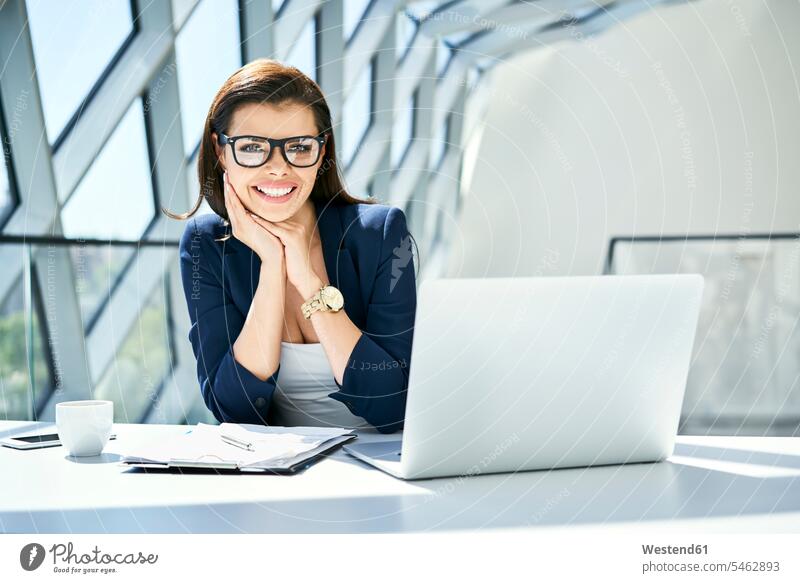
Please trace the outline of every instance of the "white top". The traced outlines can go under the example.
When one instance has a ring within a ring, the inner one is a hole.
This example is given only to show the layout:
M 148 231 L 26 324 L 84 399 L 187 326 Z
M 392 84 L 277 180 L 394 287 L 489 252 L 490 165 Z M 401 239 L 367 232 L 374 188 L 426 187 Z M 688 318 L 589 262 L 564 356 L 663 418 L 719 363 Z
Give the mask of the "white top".
M 335 383 L 332 370 L 321 343 L 290 343 L 282 341 L 280 367 L 270 407 L 273 424 L 281 426 L 318 426 L 352 428 L 370 428 L 370 424 L 362 418 L 351 413 L 347 406 L 327 395 L 340 389 Z

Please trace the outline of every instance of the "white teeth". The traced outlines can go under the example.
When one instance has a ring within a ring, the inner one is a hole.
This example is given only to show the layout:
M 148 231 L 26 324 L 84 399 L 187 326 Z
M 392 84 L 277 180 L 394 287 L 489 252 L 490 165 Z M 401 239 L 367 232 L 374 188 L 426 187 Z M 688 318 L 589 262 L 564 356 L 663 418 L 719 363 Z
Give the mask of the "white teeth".
M 292 187 L 281 189 L 268 189 L 260 187 L 256 187 L 259 191 L 269 196 L 278 197 L 283 196 L 289 193 L 294 187 Z

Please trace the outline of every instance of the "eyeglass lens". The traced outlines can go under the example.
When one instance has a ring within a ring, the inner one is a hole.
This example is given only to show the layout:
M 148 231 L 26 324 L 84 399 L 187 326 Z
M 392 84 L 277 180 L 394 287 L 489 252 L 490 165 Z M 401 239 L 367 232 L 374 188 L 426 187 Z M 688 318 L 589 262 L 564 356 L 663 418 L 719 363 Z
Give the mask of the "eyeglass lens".
M 291 165 L 302 167 L 311 166 L 318 160 L 320 152 L 320 143 L 313 138 L 303 137 L 286 141 L 283 147 L 286 158 Z M 267 141 L 249 137 L 236 140 L 235 148 L 238 163 L 244 166 L 259 166 L 265 163 L 269 154 L 270 146 Z

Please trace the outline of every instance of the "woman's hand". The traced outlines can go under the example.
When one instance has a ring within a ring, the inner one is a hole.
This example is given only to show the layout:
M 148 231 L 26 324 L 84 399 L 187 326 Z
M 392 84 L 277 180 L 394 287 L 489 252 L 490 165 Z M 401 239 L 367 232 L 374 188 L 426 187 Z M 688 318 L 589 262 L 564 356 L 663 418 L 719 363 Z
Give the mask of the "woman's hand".
M 253 215 L 253 220 L 265 231 L 276 237 L 283 245 L 286 264 L 286 272 L 287 278 L 294 286 L 303 298 L 307 299 L 321 288 L 323 283 L 311 266 L 310 255 L 310 241 L 311 237 L 304 225 L 291 221 L 271 222 L 257 216 Z
M 283 244 L 280 239 L 267 230 L 261 227 L 254 219 L 254 215 L 247 210 L 229 180 L 225 171 L 223 179 L 225 203 L 232 229 L 233 236 L 256 252 L 259 256 L 263 265 L 272 266 L 283 269 L 284 257 L 284 251 Z

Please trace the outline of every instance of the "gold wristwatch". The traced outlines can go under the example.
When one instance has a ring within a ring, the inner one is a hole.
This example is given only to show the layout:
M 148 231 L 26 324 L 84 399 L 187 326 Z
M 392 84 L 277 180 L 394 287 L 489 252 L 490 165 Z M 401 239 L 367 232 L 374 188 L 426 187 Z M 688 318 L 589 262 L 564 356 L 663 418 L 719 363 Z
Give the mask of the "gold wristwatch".
M 326 311 L 337 312 L 342 309 L 344 303 L 344 299 L 340 291 L 332 285 L 324 285 L 309 299 L 301 305 L 302 312 L 305 318 L 309 319 L 314 312 L 321 311 Z

